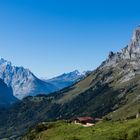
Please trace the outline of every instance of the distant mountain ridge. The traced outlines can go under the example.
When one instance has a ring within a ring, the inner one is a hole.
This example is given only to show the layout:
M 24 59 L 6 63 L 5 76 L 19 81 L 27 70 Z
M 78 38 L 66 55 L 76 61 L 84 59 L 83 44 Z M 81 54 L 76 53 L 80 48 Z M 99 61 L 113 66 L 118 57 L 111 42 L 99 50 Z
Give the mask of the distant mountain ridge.
M 12 63 L 2 58 L 0 60 L 0 78 L 6 83 L 8 87 L 12 87 L 13 92 L 14 96 L 18 98 L 18 99 L 22 99 L 25 97 L 30 96 L 34 96 L 40 94 L 49 94 L 49 93 L 57 91 L 72 85 L 74 84 L 85 77 L 87 73 L 91 72 L 89 71 L 81 73 L 77 70 L 74 71 L 69 73 L 65 73 L 57 77 L 47 80 L 40 79 L 35 76 L 29 69 L 25 69 L 24 67 L 13 66 Z
M 13 66 L 12 63 L 7 61 L 2 58 L 0 60 L 0 77 L 7 85 L 12 87 L 14 96 L 18 98 L 19 99 L 21 99 L 27 96 L 31 96 L 30 95 L 34 96 L 38 94 L 47 94 L 55 91 L 58 89 L 55 86 L 49 83 L 43 81 L 39 79 L 29 70 L 22 67 Z
M 53 85 L 54 85 L 60 90 L 67 87 L 72 85 L 81 80 L 85 77 L 87 72 L 85 72 L 81 73 L 77 70 L 67 73 L 65 73 L 59 76 L 55 77 L 51 79 L 45 80 L 47 82 Z

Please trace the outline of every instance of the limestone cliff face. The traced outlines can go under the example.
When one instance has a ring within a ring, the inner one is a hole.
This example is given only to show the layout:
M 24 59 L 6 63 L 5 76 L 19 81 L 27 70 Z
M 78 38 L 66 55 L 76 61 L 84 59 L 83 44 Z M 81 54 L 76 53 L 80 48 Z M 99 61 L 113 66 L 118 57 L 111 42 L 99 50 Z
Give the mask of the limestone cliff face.
M 140 57 L 140 27 L 139 25 L 135 31 L 134 30 L 133 36 L 130 42 L 127 47 L 122 50 L 122 57 L 123 59 L 138 60 Z
M 131 63 L 129 64 L 133 64 L 139 67 L 140 67 L 140 62 L 139 64 L 140 58 L 140 26 L 138 26 L 136 30 L 134 32 L 131 40 L 129 44 L 119 52 L 115 53 L 111 52 L 110 51 L 108 59 L 105 61 L 103 66 L 117 66 L 115 65 L 121 61 L 127 61 Z
M 123 73 L 123 75 L 122 79 L 128 79 L 126 80 L 122 80 L 122 82 L 127 81 L 133 78 L 136 74 L 140 74 L 140 24 L 133 33 L 132 39 L 131 39 L 129 44 L 119 52 L 115 53 L 114 52 L 110 52 L 108 57 L 106 61 L 104 61 L 100 67 L 100 69 L 106 68 L 110 68 L 110 67 L 114 68 L 115 67 L 121 70 L 122 73 L 121 74 Z M 124 77 L 126 78 L 123 78 Z

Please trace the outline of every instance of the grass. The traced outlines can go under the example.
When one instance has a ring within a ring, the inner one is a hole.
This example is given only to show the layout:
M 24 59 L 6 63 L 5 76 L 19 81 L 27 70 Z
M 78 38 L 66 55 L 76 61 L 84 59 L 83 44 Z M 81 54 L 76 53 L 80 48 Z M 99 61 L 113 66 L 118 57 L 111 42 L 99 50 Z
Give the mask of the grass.
M 94 75 L 91 75 L 89 76 L 80 82 L 75 85 L 74 84 L 74 89 L 67 92 L 68 93 L 64 95 L 63 98 L 62 98 L 57 101 L 58 103 L 62 103 L 62 104 L 72 100 L 73 98 L 77 96 L 81 93 L 87 90 L 91 85 L 90 84 L 94 78 Z
M 45 125 L 45 131 L 43 128 L 42 131 L 37 131 L 37 127 L 36 129 L 31 131 L 27 136 L 22 139 L 23 140 L 139 140 L 140 138 L 140 119 L 135 119 L 133 120 L 124 121 L 110 122 L 103 122 L 99 123 L 95 126 L 90 127 L 86 128 L 81 126 L 65 122 L 66 121 L 61 121 L 50 123 L 43 124 Z M 46 124 L 49 127 L 47 128 L 46 129 Z

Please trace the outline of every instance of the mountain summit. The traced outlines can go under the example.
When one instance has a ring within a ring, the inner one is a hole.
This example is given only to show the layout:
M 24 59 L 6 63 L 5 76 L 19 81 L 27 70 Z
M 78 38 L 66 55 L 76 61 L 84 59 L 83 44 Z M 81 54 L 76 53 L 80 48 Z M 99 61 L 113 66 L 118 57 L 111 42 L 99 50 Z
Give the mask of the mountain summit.
M 75 70 L 75 71 L 67 73 L 65 73 L 61 75 L 45 81 L 49 82 L 47 83 L 50 83 L 54 85 L 60 90 L 69 86 L 73 85 L 74 84 L 85 77 L 86 76 L 86 72 L 82 73 L 81 73 L 77 70 Z
M 139 60 L 140 56 L 140 24 L 135 31 L 134 31 L 132 39 L 128 46 L 122 50 L 122 53 L 125 59 L 136 60 L 140 61 Z
M 2 58 L 0 60 L 0 77 L 7 85 L 9 88 L 10 86 L 12 87 L 14 96 L 15 96 L 19 99 L 21 99 L 27 96 L 31 95 L 33 96 L 39 94 L 47 94 L 49 93 L 57 90 L 57 88 L 49 83 L 43 81 L 39 79 L 28 69 L 26 69 L 22 67 L 13 66 L 12 63 L 7 61 Z
M 109 54 L 109 59 L 108 57 L 107 61 L 103 62 L 105 63 L 105 66 L 112 66 L 118 63 L 118 62 L 126 60 L 127 61 L 131 63 L 129 64 L 135 65 L 135 66 L 140 68 L 140 58 L 139 60 L 140 56 L 140 24 L 134 31 L 134 32 L 131 40 L 129 44 L 123 49 L 119 52 L 115 53 L 111 52 Z
M 112 67 L 112 68 L 116 67 L 121 69 L 123 74 L 122 78 L 123 79 L 119 81 L 121 82 L 125 82 L 135 77 L 136 74 L 140 74 L 140 25 L 135 29 L 137 30 L 134 30 L 132 38 L 129 44 L 119 52 L 115 53 L 114 52 L 110 52 L 107 60 L 103 62 L 101 66 L 100 67 L 100 71 L 103 68 L 107 68 Z

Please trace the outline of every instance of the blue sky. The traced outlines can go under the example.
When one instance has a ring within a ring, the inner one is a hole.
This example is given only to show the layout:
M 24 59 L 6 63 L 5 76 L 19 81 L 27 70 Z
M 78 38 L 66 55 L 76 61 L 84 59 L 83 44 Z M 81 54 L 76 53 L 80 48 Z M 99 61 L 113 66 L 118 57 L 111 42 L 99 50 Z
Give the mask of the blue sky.
M 24 66 L 24 67 L 28 68 L 39 77 L 52 77 L 60 74 L 64 72 L 68 72 L 77 69 L 81 71 L 95 69 L 107 56 L 109 51 L 118 51 L 122 48 L 126 46 L 132 36 L 132 32 L 137 26 L 140 22 L 140 7 L 139 9 L 140 2 L 137 0 L 0 0 L 0 57 L 2 57 L 13 62 L 14 65 Z

